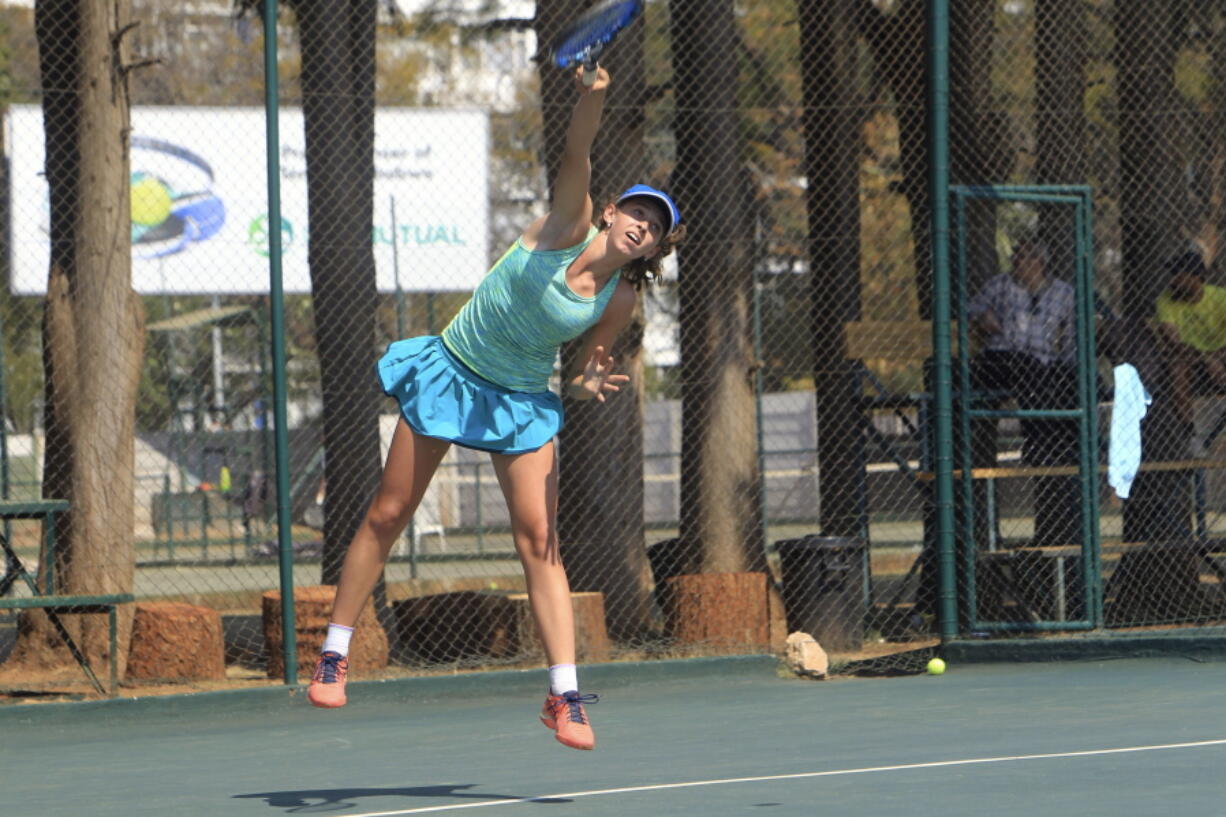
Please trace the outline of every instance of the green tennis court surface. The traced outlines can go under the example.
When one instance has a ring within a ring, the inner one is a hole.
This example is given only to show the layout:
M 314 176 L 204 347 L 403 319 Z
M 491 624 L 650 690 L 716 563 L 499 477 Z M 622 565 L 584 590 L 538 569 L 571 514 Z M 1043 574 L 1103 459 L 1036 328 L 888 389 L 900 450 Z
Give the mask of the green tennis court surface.
M 257 698 L 229 693 L 152 701 L 0 709 L 1 816 L 206 816 L 479 814 L 484 815 L 764 815 L 941 815 L 1206 815 L 1226 813 L 1226 663 L 1167 658 L 1070 663 L 953 666 L 947 675 L 805 682 L 778 678 L 765 658 L 588 670 L 589 689 L 604 696 L 590 711 L 599 737 L 596 752 L 582 753 L 562 748 L 537 721 L 539 673 L 352 686 L 348 708 L 321 712 L 282 692 Z

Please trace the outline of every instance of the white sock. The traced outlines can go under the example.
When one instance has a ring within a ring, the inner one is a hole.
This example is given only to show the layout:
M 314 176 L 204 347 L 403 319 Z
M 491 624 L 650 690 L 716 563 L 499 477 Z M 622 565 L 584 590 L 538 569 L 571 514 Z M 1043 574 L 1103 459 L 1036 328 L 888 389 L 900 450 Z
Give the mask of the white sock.
M 333 651 L 344 657 L 348 654 L 350 641 L 355 628 L 329 623 L 326 637 L 321 652 Z
M 560 664 L 549 667 L 551 694 L 558 695 L 571 691 L 578 692 L 577 669 L 575 664 Z

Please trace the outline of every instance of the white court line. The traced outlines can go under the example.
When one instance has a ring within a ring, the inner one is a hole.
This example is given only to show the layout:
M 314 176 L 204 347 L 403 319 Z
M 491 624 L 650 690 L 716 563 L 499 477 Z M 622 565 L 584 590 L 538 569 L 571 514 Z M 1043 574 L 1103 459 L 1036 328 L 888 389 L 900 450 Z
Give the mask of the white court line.
M 1055 759 L 1195 748 L 1226 745 L 1226 738 L 1202 741 L 1068 752 L 965 759 L 814 772 L 682 782 L 554 794 L 520 798 L 483 801 L 349 815 L 347 817 L 392 817 L 486 807 L 502 806 L 562 798 L 575 798 L 728 784 L 760 782 L 934 768 L 1047 759 Z

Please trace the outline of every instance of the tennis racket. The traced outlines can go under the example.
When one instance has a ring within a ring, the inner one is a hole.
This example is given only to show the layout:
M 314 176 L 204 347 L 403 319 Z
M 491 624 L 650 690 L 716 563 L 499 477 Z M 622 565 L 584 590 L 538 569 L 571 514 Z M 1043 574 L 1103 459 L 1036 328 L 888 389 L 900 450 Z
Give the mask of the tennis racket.
M 552 62 L 559 68 L 567 69 L 581 64 L 584 68 L 582 79 L 584 85 L 590 86 L 595 82 L 597 61 L 601 53 L 610 45 L 620 32 L 631 24 L 643 12 L 643 0 L 605 0 L 587 11 L 570 24 L 557 38 L 550 50 Z

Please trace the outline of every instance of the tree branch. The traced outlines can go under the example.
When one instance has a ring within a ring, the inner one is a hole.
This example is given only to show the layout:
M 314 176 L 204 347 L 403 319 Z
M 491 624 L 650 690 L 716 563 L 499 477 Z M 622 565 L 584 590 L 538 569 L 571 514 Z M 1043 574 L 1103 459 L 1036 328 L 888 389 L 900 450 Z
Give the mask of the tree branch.
M 123 26 L 119 29 L 111 34 L 111 39 L 112 47 L 117 49 L 123 37 L 135 29 L 140 26 L 140 21 L 132 21 Z
M 164 63 L 160 57 L 142 59 L 134 62 L 124 64 L 120 66 L 121 73 L 126 76 L 132 72 L 141 68 Z
M 530 18 L 499 18 L 492 20 L 464 27 L 466 31 L 489 33 L 505 31 L 521 31 L 534 30 L 534 20 Z

